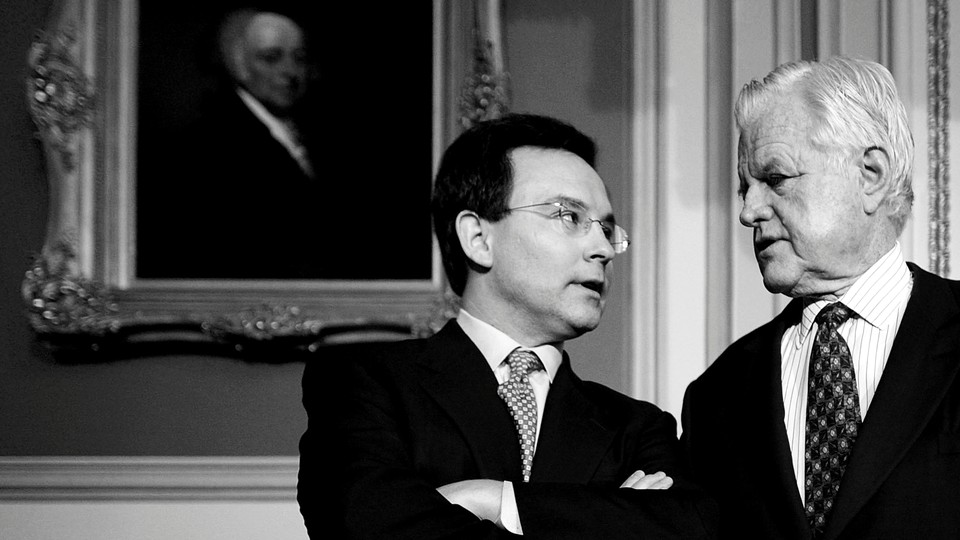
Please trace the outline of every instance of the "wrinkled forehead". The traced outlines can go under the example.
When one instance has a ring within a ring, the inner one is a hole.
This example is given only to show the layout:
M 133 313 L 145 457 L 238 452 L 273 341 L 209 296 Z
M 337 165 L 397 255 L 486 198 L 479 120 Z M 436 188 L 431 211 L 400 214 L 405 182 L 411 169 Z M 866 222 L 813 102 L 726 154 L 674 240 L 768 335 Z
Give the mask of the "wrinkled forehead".
M 245 40 L 250 47 L 257 49 L 280 47 L 290 49 L 303 47 L 303 32 L 290 18 L 274 13 L 261 13 L 254 16 L 247 27 L 245 34 Z
M 763 159 L 767 154 L 779 152 L 785 148 L 809 148 L 812 144 L 816 121 L 812 112 L 799 96 L 782 95 L 774 97 L 753 110 L 749 118 L 744 119 L 738 143 L 738 154 L 741 162 L 745 159 Z

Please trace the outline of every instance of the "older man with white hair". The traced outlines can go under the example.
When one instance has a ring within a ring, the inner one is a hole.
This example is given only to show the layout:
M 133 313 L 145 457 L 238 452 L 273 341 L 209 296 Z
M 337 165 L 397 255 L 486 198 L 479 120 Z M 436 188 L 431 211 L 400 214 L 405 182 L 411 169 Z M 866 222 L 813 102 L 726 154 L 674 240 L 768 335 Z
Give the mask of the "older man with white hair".
M 165 266 L 172 269 L 165 277 L 237 279 L 329 279 L 350 277 L 354 271 L 337 256 L 349 247 L 346 233 L 331 230 L 323 221 L 342 222 L 341 204 L 328 201 L 350 199 L 342 178 L 333 178 L 320 167 L 320 156 L 328 137 L 323 130 L 325 119 L 309 113 L 307 105 L 315 68 L 310 54 L 308 33 L 296 11 L 275 11 L 241 9 L 225 16 L 220 24 L 216 43 L 223 77 L 215 91 L 204 95 L 200 115 L 187 129 L 181 140 L 171 142 L 181 149 L 169 157 L 171 172 L 166 175 L 170 202 L 159 207 L 177 209 L 161 216 L 169 225 L 161 241 L 171 244 Z
M 779 539 L 960 538 L 960 283 L 937 277 L 904 260 L 898 238 L 911 209 L 913 144 L 904 109 L 889 71 L 877 63 L 838 57 L 818 62 L 792 62 L 745 86 L 736 105 L 736 122 L 740 131 L 738 169 L 743 205 L 739 222 L 752 229 L 755 253 L 766 289 L 794 298 L 778 317 L 732 344 L 705 373 L 689 386 L 684 401 L 682 440 L 695 478 L 721 503 L 721 537 Z
M 305 35 L 300 26 L 290 18 L 279 13 L 242 10 L 227 16 L 222 26 L 220 40 L 221 52 L 226 69 L 236 84 L 236 92 L 250 112 L 267 127 L 275 140 L 284 146 L 309 177 L 314 178 L 313 166 L 300 139 L 294 119 L 295 109 L 306 93 L 308 69 Z

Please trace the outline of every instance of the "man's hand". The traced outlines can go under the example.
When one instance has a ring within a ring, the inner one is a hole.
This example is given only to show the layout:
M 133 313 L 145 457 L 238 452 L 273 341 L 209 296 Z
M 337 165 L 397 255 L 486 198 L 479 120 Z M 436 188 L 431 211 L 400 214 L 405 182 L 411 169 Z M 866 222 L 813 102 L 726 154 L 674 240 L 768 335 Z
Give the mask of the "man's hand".
M 437 491 L 453 504 L 458 504 L 469 511 L 482 520 L 487 520 L 497 523 L 500 516 L 502 481 L 479 479 L 477 480 L 467 480 L 456 482 L 438 487 Z
M 619 487 L 633 489 L 669 489 L 673 484 L 673 480 L 663 472 L 656 472 L 647 476 L 642 470 L 637 470 Z

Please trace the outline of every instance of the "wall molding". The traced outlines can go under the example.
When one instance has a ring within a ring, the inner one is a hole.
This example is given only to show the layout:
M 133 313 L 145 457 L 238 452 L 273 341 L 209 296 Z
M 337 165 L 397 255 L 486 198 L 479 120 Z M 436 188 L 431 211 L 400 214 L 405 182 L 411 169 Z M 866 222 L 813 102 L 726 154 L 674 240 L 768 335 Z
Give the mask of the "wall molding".
M 0 501 L 197 501 L 295 501 L 299 457 L 233 457 L 150 457 L 128 456 L 93 457 L 0 457 Z
M 632 7 L 633 17 L 633 78 L 630 171 L 633 181 L 628 221 L 633 226 L 629 233 L 633 241 L 627 254 L 633 274 L 628 306 L 630 323 L 626 328 L 630 341 L 627 391 L 635 398 L 657 402 L 657 384 L 659 368 L 658 313 L 658 242 L 660 234 L 657 199 L 659 186 L 656 181 L 661 168 L 660 105 L 661 36 L 659 31 L 662 17 L 662 7 L 659 1 L 650 2 L 634 0 Z

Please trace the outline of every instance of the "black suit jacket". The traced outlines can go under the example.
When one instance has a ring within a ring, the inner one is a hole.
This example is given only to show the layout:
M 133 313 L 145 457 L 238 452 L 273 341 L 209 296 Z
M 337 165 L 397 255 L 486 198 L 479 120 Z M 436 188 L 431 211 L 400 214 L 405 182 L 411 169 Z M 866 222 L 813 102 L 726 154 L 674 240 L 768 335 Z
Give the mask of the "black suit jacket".
M 158 170 L 144 170 L 141 188 L 141 239 L 146 247 L 140 266 L 153 274 L 144 277 L 220 278 L 258 279 L 295 278 L 307 279 L 341 277 L 337 272 L 356 272 L 357 265 L 349 264 L 342 259 L 347 246 L 354 247 L 357 243 L 339 210 L 355 196 L 337 193 L 331 187 L 329 178 L 309 178 L 283 145 L 272 136 L 268 127 L 253 114 L 231 87 L 209 98 L 200 117 L 166 143 L 168 153 Z M 304 138 L 315 170 L 323 172 L 310 138 Z
M 704 538 L 715 525 L 715 507 L 698 491 L 685 484 L 679 469 L 675 422 L 670 415 L 647 403 L 636 401 L 595 383 L 581 381 L 572 371 L 566 355 L 548 394 L 530 484 L 521 481 L 519 442 L 507 407 L 496 394 L 497 382 L 482 355 L 454 321 L 432 338 L 385 345 L 363 345 L 334 348 L 326 359 L 307 365 L 302 386 L 310 424 L 301 441 L 301 464 L 298 500 L 308 529 L 314 538 L 497 538 L 514 536 L 446 501 L 435 488 L 452 482 L 469 479 L 512 480 L 525 537 L 535 538 Z M 678 480 L 668 491 L 637 491 L 617 488 L 637 468 L 651 473 L 661 469 Z M 345 366 L 334 376 L 330 366 Z
M 854 447 L 823 538 L 830 539 L 914 538 L 935 539 L 960 539 L 960 377 L 960 283 L 940 278 L 909 264 L 914 277 L 913 290 L 878 388 Z M 803 303 L 795 299 L 776 319 L 732 344 L 703 375 L 688 386 L 684 402 L 682 441 L 695 479 L 717 498 L 721 508 L 721 534 L 724 538 L 807 539 L 811 537 L 797 487 L 785 428 L 780 371 L 780 340 L 786 328 L 799 319 Z
M 138 276 L 154 278 L 287 279 L 429 279 L 431 275 L 430 170 L 411 167 L 416 158 L 398 159 L 397 154 L 410 146 L 389 144 L 389 151 L 365 145 L 358 126 L 347 132 L 325 112 L 305 107 L 298 112 L 298 129 L 317 177 L 309 178 L 290 154 L 230 87 L 215 93 L 207 100 L 201 116 L 183 131 L 161 137 L 142 151 L 150 153 L 138 173 Z

